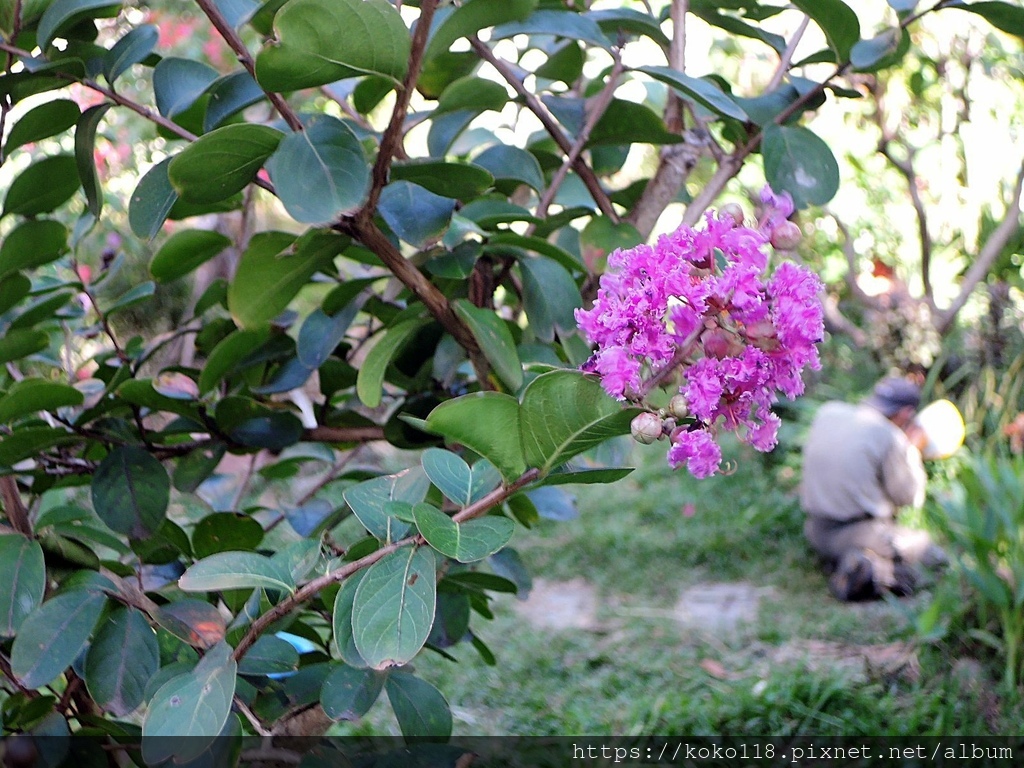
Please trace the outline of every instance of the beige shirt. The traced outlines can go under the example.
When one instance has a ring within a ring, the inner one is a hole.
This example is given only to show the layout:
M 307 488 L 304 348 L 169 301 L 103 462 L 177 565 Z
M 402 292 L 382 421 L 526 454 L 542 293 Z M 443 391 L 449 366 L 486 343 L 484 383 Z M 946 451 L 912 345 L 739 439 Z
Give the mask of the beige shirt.
M 882 518 L 892 518 L 899 507 L 923 505 L 926 477 L 920 453 L 901 430 L 878 411 L 869 405 L 828 402 L 821 407 L 812 424 L 803 448 L 803 470 L 800 493 L 802 509 L 809 514 L 840 521 L 855 519 L 867 515 Z

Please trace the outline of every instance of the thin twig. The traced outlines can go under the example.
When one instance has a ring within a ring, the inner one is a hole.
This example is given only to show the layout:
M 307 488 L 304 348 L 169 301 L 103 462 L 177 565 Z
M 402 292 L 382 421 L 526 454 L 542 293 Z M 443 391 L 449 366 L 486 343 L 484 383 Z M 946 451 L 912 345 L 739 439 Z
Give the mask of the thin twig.
M 0 476 L 0 499 L 3 503 L 3 508 L 6 516 L 11 525 L 18 533 L 31 538 L 33 534 L 32 528 L 27 509 L 22 501 L 15 477 L 10 475 Z
M 270 737 L 274 734 L 266 728 L 255 714 L 251 710 L 237 694 L 234 698 L 234 705 L 242 714 L 253 728 L 257 735 L 264 737 Z
M 785 49 L 781 55 L 779 63 L 773 75 L 765 89 L 768 92 L 775 90 L 781 83 L 790 66 L 797 47 L 803 36 L 810 22 L 810 17 L 805 13 L 800 24 L 793 34 Z
M 267 628 L 299 606 L 313 598 L 323 589 L 333 584 L 341 582 L 353 574 L 377 562 L 389 554 L 403 547 L 424 544 L 423 538 L 417 534 L 386 545 L 359 560 L 349 563 L 338 569 L 312 580 L 259 617 L 253 622 L 234 650 L 233 655 L 236 661 L 241 659 Z M 523 488 L 541 477 L 539 469 L 529 469 L 507 486 L 501 486 L 453 516 L 455 522 L 462 522 L 482 515 L 495 506 L 502 503 Z
M 353 108 L 346 99 L 340 98 L 327 86 L 321 86 L 320 91 L 323 96 L 329 99 L 334 103 L 354 122 L 364 129 L 370 132 L 374 132 L 374 128 L 366 118 Z
M 256 82 L 256 76 L 254 60 L 236 30 L 232 27 L 216 5 L 210 0 L 196 0 L 197 4 L 207 17 L 228 45 L 235 53 L 239 61 Z M 293 131 L 301 131 L 303 127 L 299 117 L 279 93 L 274 92 L 263 89 L 270 102 Z
M 524 83 L 507 63 L 497 58 L 488 46 L 479 40 L 475 35 L 469 38 L 471 45 L 480 57 L 492 65 L 512 87 L 558 145 L 562 151 L 568 155 L 572 149 L 572 145 L 550 113 L 535 95 L 526 88 Z M 608 218 L 617 223 L 619 218 L 607 194 L 603 189 L 595 173 L 582 158 L 578 158 L 572 167 L 585 185 L 601 211 Z

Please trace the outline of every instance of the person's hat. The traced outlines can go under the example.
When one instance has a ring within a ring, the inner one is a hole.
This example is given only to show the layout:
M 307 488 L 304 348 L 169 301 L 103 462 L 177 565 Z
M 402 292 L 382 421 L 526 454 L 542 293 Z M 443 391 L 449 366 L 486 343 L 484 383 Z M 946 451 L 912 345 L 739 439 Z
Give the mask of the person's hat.
M 918 408 L 921 400 L 921 390 L 917 385 L 905 379 L 897 377 L 887 377 L 878 382 L 874 388 L 872 394 L 865 399 L 866 403 L 874 407 L 888 417 L 891 417 L 906 407 Z

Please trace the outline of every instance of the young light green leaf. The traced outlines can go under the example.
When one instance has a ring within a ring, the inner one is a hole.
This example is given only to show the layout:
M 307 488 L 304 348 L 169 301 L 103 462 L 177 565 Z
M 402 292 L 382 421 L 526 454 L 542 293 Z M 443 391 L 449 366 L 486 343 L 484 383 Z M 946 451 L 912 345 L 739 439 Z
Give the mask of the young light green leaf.
M 113 45 L 106 55 L 104 61 L 104 74 L 108 83 L 113 85 L 114 81 L 134 65 L 143 61 L 150 55 L 159 40 L 159 30 L 154 24 L 144 24 L 130 30 Z
M 409 526 L 397 520 L 388 510 L 388 503 L 397 501 L 412 504 L 421 502 L 429 489 L 429 482 L 422 470 L 414 467 L 393 475 L 377 477 L 362 482 L 348 488 L 343 492 L 343 497 L 358 519 L 370 534 L 382 541 L 393 541 L 405 535 Z
M 574 456 L 612 437 L 628 433 L 630 422 L 635 414 L 634 409 L 625 409 L 605 393 L 596 379 L 572 370 L 557 370 L 540 375 L 528 385 L 523 395 L 521 414 L 523 443 L 527 463 L 547 473 Z
M 3 215 L 14 214 L 30 217 L 55 210 L 71 198 L 80 186 L 76 159 L 70 155 L 58 154 L 41 159 L 30 165 L 11 182 L 4 200 Z
M 785 126 L 771 125 L 764 130 L 762 146 L 766 179 L 774 190 L 789 192 L 797 208 L 803 208 L 809 205 L 823 205 L 833 198 L 839 186 L 839 170 L 837 162 L 829 146 L 815 134 L 803 126 Z
M 317 86 L 360 75 L 379 74 L 400 83 L 407 68 L 410 49 L 409 33 L 398 11 L 385 0 L 289 0 L 273 19 L 277 38 L 262 49 L 256 59 L 256 76 L 261 85 L 269 91 L 287 91 Z
M 46 601 L 25 617 L 14 640 L 10 662 L 13 673 L 27 689 L 35 689 L 49 684 L 72 664 L 87 644 L 107 602 L 106 596 L 98 592 L 72 589 Z
M 26 378 L 11 386 L 0 399 L 0 423 L 6 423 L 23 416 L 40 411 L 53 411 L 60 407 L 81 405 L 84 399 L 82 393 L 68 385 L 40 378 Z
M 428 478 L 444 495 L 460 507 L 469 505 L 473 486 L 471 469 L 461 457 L 449 451 L 438 448 L 428 448 L 421 456 L 421 463 Z
M 206 90 L 218 77 L 217 71 L 208 65 L 194 60 L 170 56 L 164 58 L 154 67 L 152 79 L 156 103 L 159 112 L 163 117 L 172 118 L 184 112 L 195 103 Z
M 325 713 L 333 720 L 356 720 L 366 714 L 376 701 L 384 685 L 387 674 L 373 669 L 363 669 L 345 665 L 333 665 L 331 671 L 324 680 L 320 696 L 320 701 Z
M 147 451 L 133 446 L 119 446 L 110 452 L 94 473 L 91 486 L 92 502 L 97 515 L 113 530 L 136 539 L 143 539 L 155 533 L 165 519 L 170 493 L 170 480 L 162 464 Z
M 450 442 L 464 445 L 490 461 L 507 481 L 513 481 L 526 470 L 526 460 L 524 455 L 520 423 L 520 408 L 517 399 L 505 394 L 494 392 L 478 392 L 444 402 L 430 413 L 425 426 L 431 431 L 444 437 Z
M 134 234 L 143 239 L 152 240 L 159 232 L 178 198 L 178 194 L 171 184 L 168 173 L 169 164 L 175 158 L 166 158 L 147 171 L 136 186 L 131 198 L 129 208 L 129 224 Z
M 355 592 L 352 616 L 353 638 L 359 653 L 371 668 L 381 670 L 408 663 L 424 645 L 433 622 L 436 602 L 436 584 L 435 561 L 432 551 L 424 547 L 404 547 L 382 558 L 368 569 Z
M 157 281 L 164 282 L 176 279 L 188 274 L 204 263 L 220 253 L 231 244 L 231 239 L 220 233 L 210 230 L 196 230 L 191 229 L 177 231 L 166 240 L 151 260 L 149 268 L 150 273 Z
M 42 602 L 46 583 L 45 565 L 42 550 L 39 543 L 20 535 L 2 535 L 0 539 L 0 637 L 14 637 L 24 621 Z
M 191 672 L 173 678 L 158 689 L 152 698 L 142 726 L 143 757 L 148 764 L 156 764 L 171 758 L 177 763 L 185 763 L 201 755 L 222 731 L 229 716 L 237 678 L 237 665 L 231 655 L 231 647 L 222 642 L 210 649 Z
M 51 220 L 31 220 L 22 223 L 8 233 L 0 247 L 0 279 L 22 270 L 31 269 L 52 262 L 61 256 L 67 249 L 67 228 L 59 222 Z
M 219 128 L 197 139 L 172 159 L 168 167 L 168 176 L 173 187 L 185 202 L 198 204 L 215 203 L 225 199 L 245 188 L 282 141 L 282 133 L 267 126 L 246 123 Z
M 11 128 L 4 149 L 4 155 L 9 157 L 15 149 L 30 143 L 59 134 L 75 125 L 80 115 L 80 109 L 75 102 L 65 99 L 58 99 L 41 104 L 28 112 Z
M 295 587 L 289 573 L 271 558 L 252 552 L 229 551 L 217 553 L 196 562 L 188 568 L 178 581 L 179 588 L 187 592 L 217 591 L 244 588 L 261 588 L 293 592 Z
M 447 700 L 433 685 L 407 672 L 397 672 L 389 675 L 385 686 L 389 700 L 403 735 L 407 739 L 422 737 L 446 740 L 451 736 L 452 726 L 452 716 Z
M 522 386 L 523 378 L 522 364 L 517 353 L 514 341 L 506 323 L 494 311 L 477 307 L 465 299 L 459 299 L 452 304 L 457 315 L 466 323 L 484 354 L 503 383 L 512 391 L 516 391 Z
M 87 652 L 85 662 L 85 681 L 90 694 L 100 707 L 115 716 L 122 717 L 129 714 L 142 704 L 146 687 L 151 677 L 160 668 L 160 650 L 157 636 L 142 613 L 135 609 L 119 607 L 110 614 L 97 633 Z
M 378 339 L 367 355 L 358 373 L 356 389 L 360 401 L 368 407 L 373 408 L 380 404 L 383 392 L 383 385 L 387 368 L 398 354 L 420 329 L 426 326 L 430 320 L 426 318 L 409 318 L 386 330 L 382 337 Z
M 305 130 L 291 133 L 283 139 L 267 163 L 267 168 L 278 195 L 289 214 L 299 222 L 314 224 L 329 223 L 342 214 L 354 211 L 365 200 L 370 184 L 370 168 L 361 144 L 352 131 L 344 122 L 328 115 L 316 115 L 307 121 Z
M 103 205 L 103 196 L 94 160 L 96 133 L 100 122 L 113 103 L 105 103 L 88 108 L 81 116 L 77 123 L 75 134 L 75 155 L 79 178 L 85 193 L 89 212 L 98 219 Z

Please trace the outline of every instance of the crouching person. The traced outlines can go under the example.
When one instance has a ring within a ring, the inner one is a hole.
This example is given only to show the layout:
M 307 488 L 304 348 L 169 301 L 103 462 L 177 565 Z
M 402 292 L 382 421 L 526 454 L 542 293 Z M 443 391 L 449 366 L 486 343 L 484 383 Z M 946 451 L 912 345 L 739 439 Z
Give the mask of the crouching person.
M 920 403 L 920 388 L 901 378 L 885 378 L 876 385 L 872 394 L 858 405 L 834 401 L 824 404 L 816 415 L 804 444 L 800 503 L 806 515 L 804 530 L 808 542 L 821 558 L 834 596 L 843 601 L 874 599 L 887 592 L 903 596 L 913 591 L 919 577 L 916 565 L 938 565 L 945 561 L 945 555 L 926 533 L 896 524 L 896 512 L 902 507 L 919 507 L 924 502 L 926 476 L 920 452 L 926 438 L 913 421 Z

